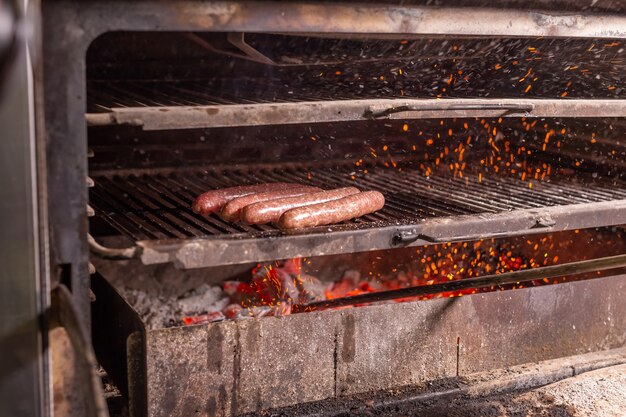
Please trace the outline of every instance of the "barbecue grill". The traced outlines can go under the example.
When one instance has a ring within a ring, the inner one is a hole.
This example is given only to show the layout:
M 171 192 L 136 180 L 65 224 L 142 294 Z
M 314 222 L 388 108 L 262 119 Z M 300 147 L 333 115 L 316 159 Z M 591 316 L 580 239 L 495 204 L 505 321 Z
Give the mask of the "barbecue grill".
M 79 334 L 91 331 L 95 355 L 133 416 L 236 415 L 279 409 L 286 413 L 339 413 L 360 395 L 377 392 L 383 403 L 406 401 L 389 393 L 401 386 L 419 390 L 419 398 L 439 398 L 446 391 L 437 384 L 479 372 L 623 347 L 626 312 L 620 300 L 626 284 L 622 225 L 626 223 L 624 48 L 626 21 L 623 6 L 601 1 L 582 9 L 576 2 L 510 1 L 496 9 L 471 0 L 446 4 L 256 2 L 142 1 L 103 2 L 50 1 L 43 4 L 43 94 L 46 161 L 43 165 L 50 239 L 50 288 L 58 288 L 53 303 L 67 305 L 56 321 Z M 239 185 L 287 181 L 328 189 L 351 186 L 385 194 L 384 209 L 343 223 L 286 232 L 273 225 L 246 225 L 192 212 L 193 198 L 208 190 Z M 164 299 L 236 281 L 249 290 L 250 273 L 284 274 L 297 258 L 298 274 L 316 275 L 322 283 L 339 278 L 348 266 L 362 270 L 353 290 L 293 302 L 291 315 L 280 316 L 275 300 L 262 306 L 240 304 L 253 318 L 212 322 L 201 314 L 181 319 L 173 308 L 171 324 L 154 327 L 128 294 Z M 105 415 L 93 389 L 89 397 L 67 402 L 87 413 Z M 446 252 L 476 258 L 471 275 L 453 256 L 445 275 L 439 261 Z M 428 277 L 398 278 L 399 264 L 428 269 Z M 363 290 L 363 282 L 380 283 L 390 269 L 399 285 Z M 576 372 L 622 361 L 615 353 L 610 360 L 575 365 Z M 87 359 L 92 361 L 90 347 L 75 343 Z

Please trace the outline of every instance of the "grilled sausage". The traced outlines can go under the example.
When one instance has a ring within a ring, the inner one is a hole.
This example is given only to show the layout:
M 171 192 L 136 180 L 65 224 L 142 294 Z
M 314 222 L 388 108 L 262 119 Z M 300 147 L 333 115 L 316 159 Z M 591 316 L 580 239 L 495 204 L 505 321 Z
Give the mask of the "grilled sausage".
M 304 195 L 296 197 L 283 198 L 269 201 L 256 203 L 245 207 L 241 212 L 241 220 L 249 224 L 263 224 L 271 222 L 277 222 L 283 213 L 291 209 L 307 205 L 321 203 L 345 197 L 349 195 L 359 193 L 359 189 L 352 187 L 343 188 Z
M 281 190 L 298 187 L 303 185 L 291 183 L 265 183 L 245 186 L 239 186 L 213 190 L 204 193 L 197 197 L 192 206 L 193 211 L 203 215 L 207 215 L 219 210 L 225 204 L 232 199 L 255 193 L 260 193 L 264 192 Z
M 299 229 L 337 223 L 374 212 L 383 208 L 385 201 L 384 197 L 380 192 L 374 191 L 368 191 L 344 197 L 340 199 L 313 205 L 295 208 L 287 211 L 281 216 L 278 226 L 282 229 Z
M 311 186 L 302 186 L 281 190 L 264 192 L 264 193 L 251 194 L 231 200 L 223 206 L 220 215 L 224 220 L 231 221 L 235 221 L 239 220 L 242 208 L 254 203 L 289 197 L 293 197 L 323 191 L 320 188 Z

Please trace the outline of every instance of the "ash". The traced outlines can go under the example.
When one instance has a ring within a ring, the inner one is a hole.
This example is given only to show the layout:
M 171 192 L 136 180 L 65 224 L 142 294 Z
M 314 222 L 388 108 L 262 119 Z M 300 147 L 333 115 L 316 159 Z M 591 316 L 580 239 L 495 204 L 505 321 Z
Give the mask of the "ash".
M 218 286 L 203 284 L 198 287 L 179 297 L 169 297 L 161 295 L 153 295 L 141 290 L 126 288 L 119 289 L 120 294 L 136 311 L 145 323 L 146 328 L 151 330 L 184 324 L 184 319 L 189 316 L 195 316 L 212 312 L 219 312 L 229 304 L 229 298 L 224 296 L 223 290 Z

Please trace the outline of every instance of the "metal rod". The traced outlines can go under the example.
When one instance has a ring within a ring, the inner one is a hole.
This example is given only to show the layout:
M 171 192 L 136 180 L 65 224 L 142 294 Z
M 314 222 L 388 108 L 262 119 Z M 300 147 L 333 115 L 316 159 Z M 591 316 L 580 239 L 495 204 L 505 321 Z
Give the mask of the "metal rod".
M 141 250 L 139 246 L 134 246 L 126 248 L 108 248 L 101 245 L 89 234 L 87 235 L 90 252 L 102 258 L 116 260 L 120 260 L 133 259 L 138 257 Z
M 575 275 L 589 272 L 626 267 L 626 254 L 538 268 L 491 275 L 454 281 L 431 285 L 410 287 L 401 289 L 369 293 L 347 297 L 293 305 L 292 312 L 302 312 L 350 305 L 383 301 L 416 296 L 434 294 L 471 288 L 482 288 L 494 285 L 498 286 L 526 282 L 538 279 L 549 278 L 566 275 Z
M 313 101 L 257 103 L 244 103 L 240 97 L 237 103 L 225 105 L 200 105 L 196 106 L 168 104 L 169 105 L 118 107 L 111 108 L 109 113 L 89 113 L 85 115 L 88 126 L 117 125 L 128 125 L 141 126 L 145 130 L 159 130 L 285 124 L 291 124 L 364 120 L 383 118 L 423 119 L 438 118 L 484 117 L 622 117 L 626 111 L 626 100 L 616 99 L 528 99 L 524 98 L 502 99 L 449 98 L 445 99 L 360 99 L 340 100 L 336 99 Z

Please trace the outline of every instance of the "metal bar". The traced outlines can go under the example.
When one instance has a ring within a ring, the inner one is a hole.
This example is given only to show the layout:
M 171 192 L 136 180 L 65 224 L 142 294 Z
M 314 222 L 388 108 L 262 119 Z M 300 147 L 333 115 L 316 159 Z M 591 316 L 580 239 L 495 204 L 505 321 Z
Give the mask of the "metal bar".
M 626 17 L 619 15 L 604 15 L 591 12 L 556 12 L 499 8 L 467 8 L 366 4 L 353 5 L 337 3 L 286 2 L 198 2 L 189 0 L 173 3 L 163 3 L 146 0 L 125 0 L 115 7 L 97 2 L 79 2 L 74 20 L 69 22 L 70 34 L 74 26 L 88 22 L 97 33 L 107 30 L 216 31 L 234 31 L 296 33 L 342 33 L 351 34 L 366 33 L 371 37 L 409 39 L 414 35 L 444 35 L 534 37 L 626 38 Z
M 491 275 L 481 277 L 464 279 L 426 286 L 409 287 L 400 289 L 368 293 L 347 297 L 319 301 L 303 304 L 295 304 L 291 311 L 298 312 L 308 311 L 359 304 L 377 302 L 424 295 L 436 294 L 444 292 L 452 292 L 472 288 L 482 288 L 495 285 L 500 286 L 510 284 L 515 284 L 532 281 L 537 279 L 550 278 L 567 275 L 576 275 L 584 273 L 626 267 L 626 254 L 615 256 L 537 268 Z
M 603 226 L 626 223 L 626 199 L 604 202 L 551 207 L 489 214 L 431 218 L 409 224 L 397 225 L 366 224 L 362 227 L 336 225 L 315 229 L 295 232 L 291 234 L 276 232 L 272 239 L 261 237 L 229 235 L 189 240 L 137 241 L 142 248 L 141 261 L 146 264 L 173 262 L 179 268 L 194 268 L 291 258 L 381 250 L 398 247 L 393 238 L 400 232 L 418 234 L 442 241 L 452 241 L 458 236 L 466 236 L 469 232 L 477 239 L 515 235 L 524 235 Z M 422 246 L 431 242 L 423 239 L 418 239 L 405 246 Z M 554 224 L 549 227 L 537 227 L 537 224 L 547 220 Z
M 365 99 L 248 104 L 185 106 L 131 107 L 112 108 L 108 118 L 99 113 L 87 113 L 85 116 L 88 126 L 98 126 L 114 124 L 141 125 L 144 130 L 156 130 L 285 124 L 292 124 L 365 120 L 369 119 L 371 114 L 381 114 L 379 118 L 400 119 L 456 118 L 482 117 L 626 117 L 626 100 L 596 99 L 512 99 Z M 397 113 L 382 114 L 390 109 L 408 109 Z

